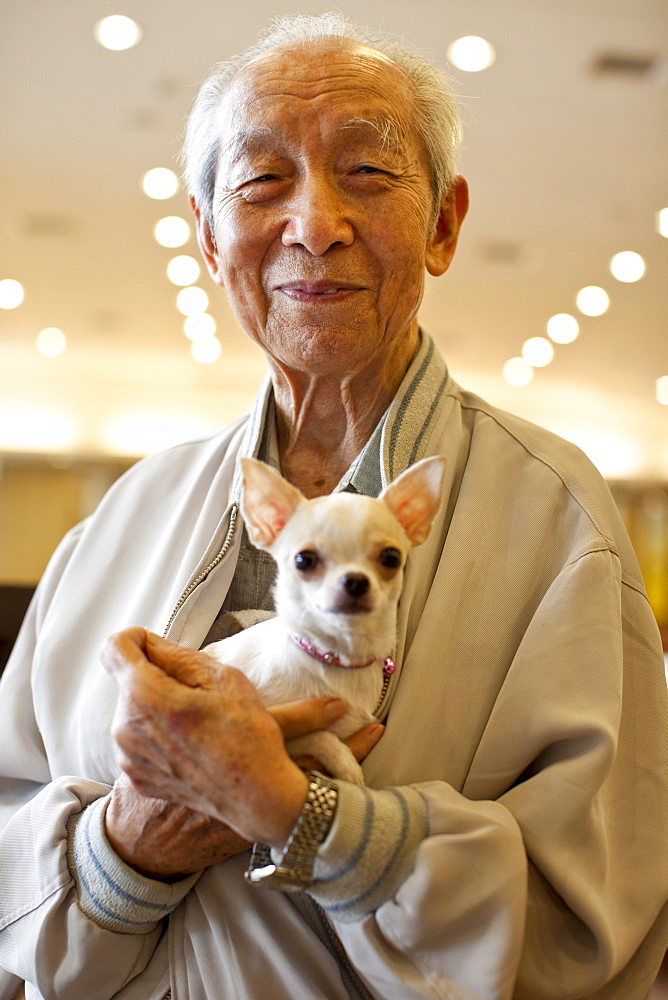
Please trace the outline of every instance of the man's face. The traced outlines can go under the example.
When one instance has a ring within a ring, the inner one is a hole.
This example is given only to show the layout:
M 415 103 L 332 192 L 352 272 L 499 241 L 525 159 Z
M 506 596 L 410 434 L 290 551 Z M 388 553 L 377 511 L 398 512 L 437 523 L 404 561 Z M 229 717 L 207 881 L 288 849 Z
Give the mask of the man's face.
M 412 127 L 412 85 L 403 72 L 377 53 L 362 46 L 325 39 L 313 47 L 276 50 L 246 67 L 233 81 L 219 109 L 222 143 L 213 204 L 213 241 L 203 218 L 199 219 L 199 238 L 215 280 L 224 287 L 239 321 L 248 334 L 281 364 L 314 374 L 351 373 L 415 335 L 426 266 L 434 274 L 444 270 L 433 224 L 434 203 L 424 146 Z

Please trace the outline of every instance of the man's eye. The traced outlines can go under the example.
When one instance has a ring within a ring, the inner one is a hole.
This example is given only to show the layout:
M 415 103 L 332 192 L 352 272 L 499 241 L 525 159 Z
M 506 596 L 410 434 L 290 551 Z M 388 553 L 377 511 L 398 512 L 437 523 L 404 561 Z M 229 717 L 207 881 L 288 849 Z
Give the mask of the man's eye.
M 263 182 L 275 180 L 277 179 L 277 176 L 272 174 L 264 174 L 259 176 L 252 179 L 255 182 Z
M 399 550 L 391 547 L 385 549 L 380 553 L 379 560 L 381 564 L 386 568 L 393 569 L 399 568 L 401 564 L 401 554 Z
M 294 562 L 296 569 L 301 572 L 306 572 L 314 569 L 318 563 L 318 558 L 317 553 L 311 550 L 305 550 L 295 554 Z
M 366 164 L 357 168 L 357 173 L 370 174 L 383 172 L 379 168 Z

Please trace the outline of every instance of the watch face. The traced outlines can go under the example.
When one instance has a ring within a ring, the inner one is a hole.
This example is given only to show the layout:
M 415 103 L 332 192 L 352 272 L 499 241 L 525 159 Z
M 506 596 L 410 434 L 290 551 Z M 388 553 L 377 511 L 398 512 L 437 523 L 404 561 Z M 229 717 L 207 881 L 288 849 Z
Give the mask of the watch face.
M 263 867 L 247 870 L 244 874 L 245 878 L 252 884 L 258 885 L 267 888 L 272 888 L 285 891 L 300 890 L 309 887 L 312 881 L 312 863 L 310 872 L 301 872 L 293 868 L 289 868 L 271 863 Z

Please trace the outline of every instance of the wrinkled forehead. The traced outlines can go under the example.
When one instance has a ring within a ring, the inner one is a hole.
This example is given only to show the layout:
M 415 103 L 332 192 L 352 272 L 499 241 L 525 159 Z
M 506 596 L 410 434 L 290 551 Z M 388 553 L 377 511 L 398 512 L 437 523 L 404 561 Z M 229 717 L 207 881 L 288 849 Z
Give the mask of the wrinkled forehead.
M 253 60 L 234 77 L 222 100 L 219 120 L 223 141 L 250 123 L 261 123 L 281 114 L 296 117 L 306 113 L 370 123 L 389 138 L 410 137 L 419 142 L 413 128 L 414 108 L 414 85 L 405 72 L 379 51 L 348 40 L 326 38 L 275 49 Z

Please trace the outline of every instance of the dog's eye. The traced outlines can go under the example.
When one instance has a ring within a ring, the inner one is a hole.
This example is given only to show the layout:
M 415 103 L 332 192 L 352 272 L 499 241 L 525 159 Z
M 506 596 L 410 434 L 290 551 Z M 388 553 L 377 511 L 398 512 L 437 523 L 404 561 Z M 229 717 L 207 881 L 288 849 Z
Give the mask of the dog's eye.
M 296 569 L 301 572 L 305 572 L 314 569 L 318 562 L 318 557 L 315 551 L 309 550 L 305 550 L 296 554 L 294 561 Z
M 398 568 L 401 564 L 401 553 L 396 548 L 386 548 L 380 553 L 379 560 L 382 565 L 387 568 L 394 569 Z

